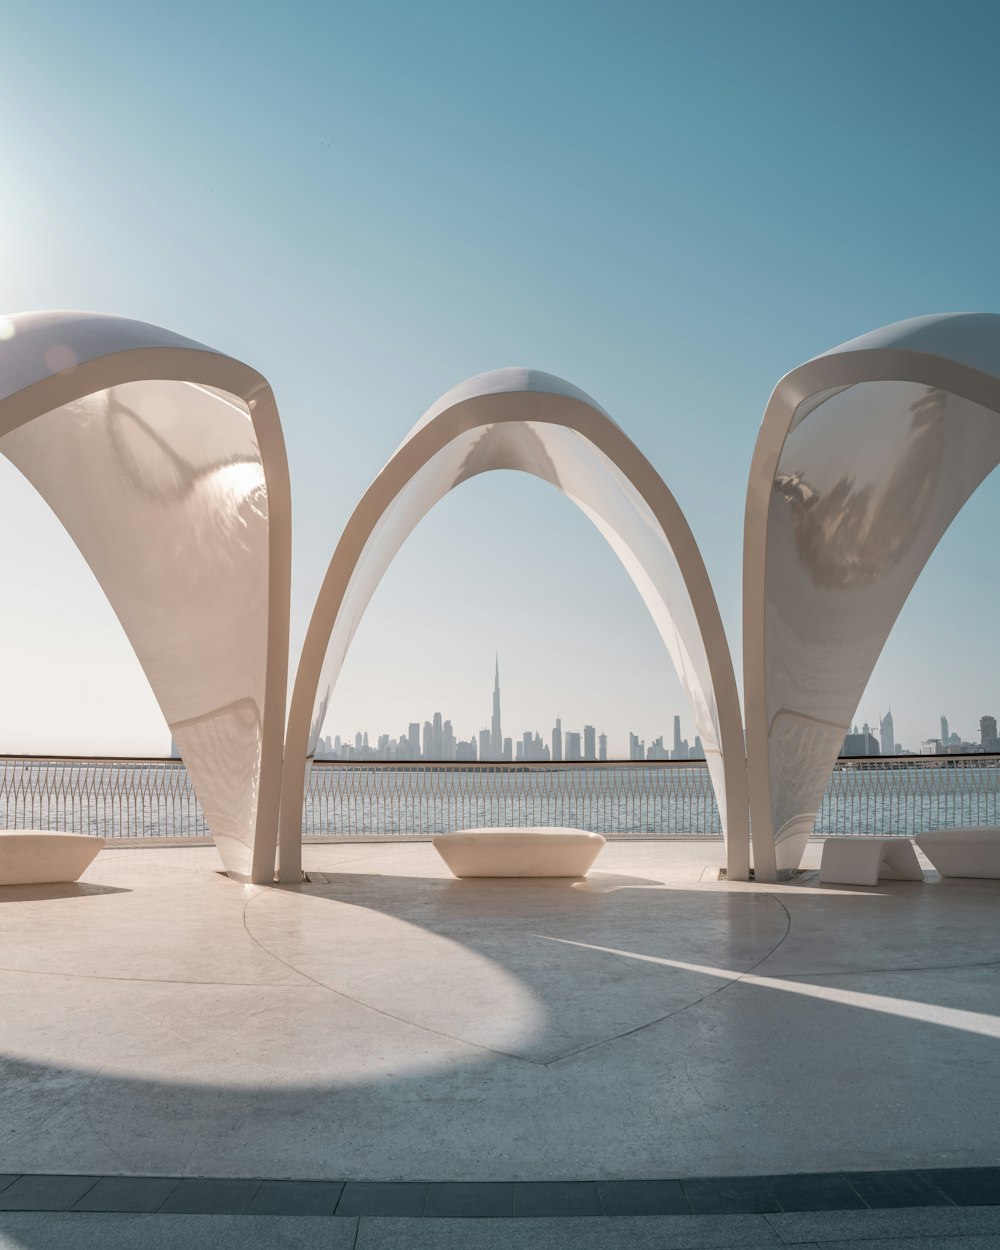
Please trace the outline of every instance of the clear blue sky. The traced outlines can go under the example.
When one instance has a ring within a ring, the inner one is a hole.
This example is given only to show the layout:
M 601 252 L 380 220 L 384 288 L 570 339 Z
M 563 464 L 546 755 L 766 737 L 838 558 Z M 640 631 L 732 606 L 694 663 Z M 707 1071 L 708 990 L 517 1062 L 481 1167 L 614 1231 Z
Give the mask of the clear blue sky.
M 107 311 L 160 323 L 248 360 L 270 377 L 282 406 L 295 500 L 293 642 L 297 647 L 337 534 L 368 482 L 423 410 L 457 380 L 489 368 L 521 363 L 565 376 L 605 405 L 655 463 L 685 508 L 710 568 L 738 663 L 740 550 L 745 476 L 760 416 L 775 380 L 805 358 L 883 323 L 931 311 L 1000 310 L 997 231 L 1000 11 L 994 4 L 898 2 L 564 3 L 137 3 L 6 0 L 0 80 L 0 312 L 53 306 Z M 415 533 L 376 598 L 350 655 L 327 729 L 397 732 L 439 708 L 468 734 L 488 718 L 494 647 L 501 651 L 508 731 L 593 720 L 622 751 L 627 729 L 667 733 L 681 697 L 640 601 L 588 523 L 548 487 L 507 473 L 460 488 Z M 5 543 L 0 649 L 0 750 L 164 750 L 167 733 L 120 631 L 74 551 L 6 465 L 0 467 L 0 525 L 21 536 L 29 515 L 38 537 Z M 1000 671 L 993 644 L 999 596 L 995 544 L 1000 483 L 989 480 L 944 541 L 904 613 L 859 711 L 870 718 L 891 699 L 899 738 L 908 744 L 936 732 L 941 711 L 966 735 L 984 712 L 1000 713 Z

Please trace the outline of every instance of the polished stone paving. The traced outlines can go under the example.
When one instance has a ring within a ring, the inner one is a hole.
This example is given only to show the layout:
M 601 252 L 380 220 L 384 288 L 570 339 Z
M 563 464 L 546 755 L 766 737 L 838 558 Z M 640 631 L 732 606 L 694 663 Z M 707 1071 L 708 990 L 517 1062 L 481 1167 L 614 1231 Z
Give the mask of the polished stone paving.
M 531 1190 L 532 1182 L 564 1182 L 560 1210 L 594 1203 L 583 1177 L 599 1179 L 602 1210 L 614 1205 L 611 1185 L 654 1177 L 683 1177 L 689 1209 L 699 1211 L 696 1181 L 728 1176 L 730 1203 L 763 1202 L 754 1179 L 764 1175 L 869 1173 L 867 1192 L 850 1187 L 868 1206 L 902 1203 L 897 1172 L 993 1166 L 1000 1158 L 1000 977 L 1000 882 L 928 880 L 859 889 L 820 886 L 812 872 L 782 887 L 718 882 L 718 842 L 610 843 L 587 881 L 454 881 L 427 843 L 307 845 L 308 885 L 275 889 L 240 886 L 223 877 L 213 848 L 108 848 L 76 887 L 8 887 L 0 890 L 0 1173 L 147 1180 L 147 1203 L 165 1178 L 182 1178 L 189 1206 L 217 1179 L 230 1181 L 232 1211 L 243 1211 L 245 1176 L 345 1185 L 340 1204 L 376 1182 L 428 1182 L 458 1220 L 472 1182 L 501 1183 L 541 1218 L 558 1191 Z M 661 1211 L 619 1218 L 673 1218 Z

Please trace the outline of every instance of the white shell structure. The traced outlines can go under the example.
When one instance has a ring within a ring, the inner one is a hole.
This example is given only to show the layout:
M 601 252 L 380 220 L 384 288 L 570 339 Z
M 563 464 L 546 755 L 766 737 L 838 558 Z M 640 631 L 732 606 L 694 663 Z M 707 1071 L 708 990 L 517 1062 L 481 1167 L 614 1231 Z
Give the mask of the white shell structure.
M 851 341 L 796 368 L 779 382 L 766 409 L 750 471 L 744 539 L 744 679 L 753 854 L 757 879 L 773 880 L 796 870 L 841 745 L 882 648 L 921 570 L 955 516 L 1000 458 L 1000 315 L 954 313 L 900 322 Z
M 286 738 L 279 859 L 281 880 L 295 880 L 301 873 L 301 830 L 304 784 L 330 698 L 355 631 L 377 585 L 409 534 L 434 504 L 460 483 L 488 470 L 513 469 L 535 475 L 557 487 L 589 517 L 622 561 L 651 613 L 688 696 L 707 759 L 728 844 L 728 871 L 733 878 L 746 878 L 749 865 L 745 752 L 737 686 L 718 608 L 701 556 L 682 512 L 658 473 L 606 412 L 581 391 L 551 374 L 509 367 L 475 377 L 450 390 L 417 423 L 355 509 L 336 548 L 313 613 L 296 676 Z
M 98 580 L 118 617 L 165 715 L 229 875 L 255 882 L 271 882 L 274 875 L 287 672 L 290 554 L 290 506 L 287 464 L 275 401 L 266 380 L 251 368 L 207 347 L 146 323 L 95 314 L 51 312 L 14 315 L 0 320 L 0 451 L 29 480 L 60 519 Z

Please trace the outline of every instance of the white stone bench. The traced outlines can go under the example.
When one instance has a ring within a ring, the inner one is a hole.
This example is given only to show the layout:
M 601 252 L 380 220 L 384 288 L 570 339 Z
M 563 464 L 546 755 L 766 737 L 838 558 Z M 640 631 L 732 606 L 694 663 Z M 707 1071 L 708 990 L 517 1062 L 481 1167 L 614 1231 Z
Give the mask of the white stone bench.
M 487 828 L 446 833 L 433 837 L 433 845 L 455 877 L 584 877 L 606 843 L 602 835 L 574 829 L 531 827 L 527 828 Z
M 68 883 L 76 881 L 91 863 L 105 844 L 104 837 L 47 831 L 25 830 L 0 830 L 0 886 L 34 884 Z
M 914 840 L 942 877 L 1000 878 L 1000 827 L 978 826 L 934 831 L 916 835 Z
M 923 874 L 909 838 L 895 837 L 858 836 L 854 837 L 828 837 L 824 842 L 819 879 L 821 883 L 873 886 L 881 879 L 923 881 Z

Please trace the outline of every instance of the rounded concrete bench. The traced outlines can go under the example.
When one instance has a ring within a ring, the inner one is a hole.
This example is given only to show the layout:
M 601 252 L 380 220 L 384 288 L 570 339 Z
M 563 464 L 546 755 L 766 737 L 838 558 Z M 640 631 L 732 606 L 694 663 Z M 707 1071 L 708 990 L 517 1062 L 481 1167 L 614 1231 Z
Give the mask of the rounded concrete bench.
M 23 830 L 0 830 L 0 886 L 13 885 L 66 883 L 75 882 L 91 863 L 105 844 L 104 837 L 49 831 Z
M 915 835 L 914 840 L 942 877 L 1000 878 L 1000 828 L 993 826 L 979 826 L 939 830 Z
M 604 836 L 575 829 L 531 827 L 527 828 L 487 828 L 446 833 L 433 837 L 433 845 L 455 877 L 584 877 L 605 844 Z

